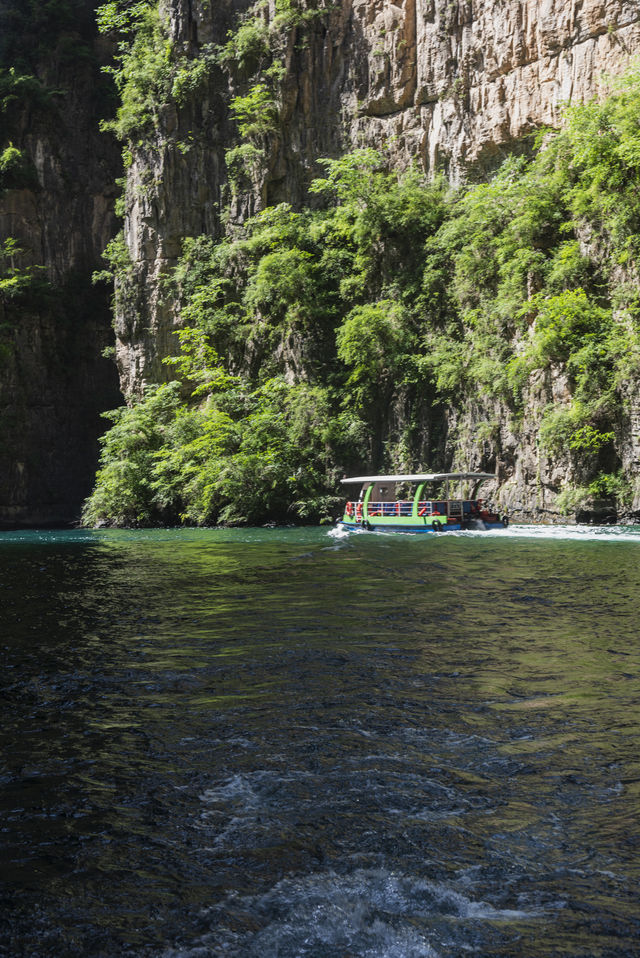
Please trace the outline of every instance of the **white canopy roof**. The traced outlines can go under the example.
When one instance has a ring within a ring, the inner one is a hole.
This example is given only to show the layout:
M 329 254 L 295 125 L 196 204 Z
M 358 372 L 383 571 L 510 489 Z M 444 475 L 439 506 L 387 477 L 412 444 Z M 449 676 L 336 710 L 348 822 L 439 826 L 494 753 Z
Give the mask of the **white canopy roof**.
M 430 481 L 463 480 L 467 479 L 476 480 L 489 480 L 496 479 L 495 475 L 486 473 L 482 473 L 460 472 L 462 473 L 435 473 L 411 474 L 361 476 L 341 479 L 341 482 L 345 484 L 349 483 L 386 482 L 412 482 L 416 483 Z

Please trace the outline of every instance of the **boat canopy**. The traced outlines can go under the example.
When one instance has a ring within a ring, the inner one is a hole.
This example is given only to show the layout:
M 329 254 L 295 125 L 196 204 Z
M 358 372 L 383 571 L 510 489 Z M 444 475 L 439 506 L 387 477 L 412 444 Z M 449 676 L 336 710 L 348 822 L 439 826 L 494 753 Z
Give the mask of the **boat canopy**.
M 363 484 L 365 483 L 402 482 L 410 482 L 419 483 L 431 481 L 464 480 L 496 480 L 496 475 L 485 473 L 458 472 L 456 473 L 435 473 L 413 474 L 383 475 L 363 476 L 344 478 L 340 481 L 344 484 L 355 483 Z

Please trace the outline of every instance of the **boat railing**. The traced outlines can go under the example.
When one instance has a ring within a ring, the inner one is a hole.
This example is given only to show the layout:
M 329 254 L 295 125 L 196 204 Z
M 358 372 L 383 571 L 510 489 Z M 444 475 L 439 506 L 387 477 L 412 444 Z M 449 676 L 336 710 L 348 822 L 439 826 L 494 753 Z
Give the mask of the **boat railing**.
M 414 500 L 398 500 L 394 501 L 369 501 L 365 514 L 363 501 L 353 502 L 346 502 L 346 514 L 360 522 L 365 515 L 369 517 L 403 517 L 410 518 L 413 514 Z M 422 500 L 417 503 L 417 513 L 418 517 L 431 516 L 448 516 L 461 520 L 465 515 L 477 512 L 483 501 L 453 500 L 444 501 L 428 500 Z
M 378 517 L 381 516 L 389 517 L 394 516 L 401 516 L 410 517 L 412 514 L 413 502 L 409 500 L 403 501 L 391 501 L 369 502 L 368 507 L 368 516 Z

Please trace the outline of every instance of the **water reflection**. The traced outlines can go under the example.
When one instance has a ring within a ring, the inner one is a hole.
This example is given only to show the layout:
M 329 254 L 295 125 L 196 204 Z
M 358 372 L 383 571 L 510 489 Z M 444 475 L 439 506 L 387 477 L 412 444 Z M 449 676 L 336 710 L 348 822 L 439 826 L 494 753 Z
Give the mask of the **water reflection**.
M 334 542 L 323 530 L 182 531 L 27 534 L 0 541 L 0 586 L 3 604 L 2 819 L 6 846 L 0 942 L 8 954 L 317 956 L 374 955 L 636 955 L 638 928 L 638 703 L 640 654 L 634 626 L 640 537 L 539 538 L 510 531 L 510 538 L 356 536 Z

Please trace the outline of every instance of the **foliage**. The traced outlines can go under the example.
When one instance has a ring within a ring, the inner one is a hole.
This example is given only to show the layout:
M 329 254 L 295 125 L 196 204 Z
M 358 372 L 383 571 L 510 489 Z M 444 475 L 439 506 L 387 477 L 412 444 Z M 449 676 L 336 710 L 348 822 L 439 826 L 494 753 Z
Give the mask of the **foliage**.
M 120 231 L 108 244 L 102 255 L 108 267 L 93 273 L 92 280 L 94 284 L 108 282 L 113 284 L 112 307 L 115 313 L 122 315 L 133 315 L 137 313 L 139 290 L 136 283 L 136 276 L 133 262 L 124 237 L 124 231 Z
M 583 289 L 579 288 L 565 291 L 555 296 L 536 294 L 530 301 L 532 310 L 536 312 L 536 325 L 530 348 L 531 357 L 538 365 L 546 362 L 566 360 L 572 355 L 581 350 L 586 342 L 595 337 L 600 340 L 607 325 L 610 321 L 610 311 L 597 306 L 587 295 Z
M 500 430 L 490 425 L 511 416 L 514 432 L 527 402 L 557 383 L 564 399 L 545 410 L 538 439 L 543 454 L 569 464 L 580 478 L 580 496 L 628 498 L 628 477 L 620 476 L 620 438 L 626 386 L 640 369 L 640 288 L 638 267 L 640 224 L 640 76 L 633 74 L 605 102 L 569 110 L 566 128 L 551 136 L 531 159 L 508 159 L 490 182 L 451 191 L 442 181 L 427 182 L 418 170 L 390 171 L 382 155 L 368 148 L 321 162 L 321 175 L 310 187 L 311 204 L 297 211 L 287 204 L 269 207 L 221 239 L 190 237 L 169 285 L 182 315 L 181 352 L 173 363 L 178 383 L 168 392 L 151 392 L 121 416 L 123 428 L 162 404 L 150 433 L 136 515 L 199 522 L 317 517 L 329 508 L 333 476 L 368 459 L 375 468 L 416 465 L 430 456 L 455 455 L 465 441 L 464 430 L 445 432 L 444 410 L 473 412 L 488 469 L 496 462 Z M 264 163 L 261 143 L 278 117 L 277 81 L 266 74 L 277 59 L 277 45 L 264 8 L 254 8 L 215 56 L 225 69 L 237 71 L 233 109 L 244 141 L 226 156 L 236 189 L 243 188 L 241 165 L 254 163 L 258 177 Z M 130 456 L 123 444 L 112 449 L 107 438 L 94 504 L 86 515 L 116 521 L 121 514 L 99 496 Z M 303 7 L 277 7 L 291 29 L 303 30 L 308 21 L 296 21 Z M 142 454 L 131 438 L 136 463 Z
M 22 265 L 21 260 L 24 255 L 24 251 L 13 237 L 8 237 L 0 246 L 0 303 L 5 304 L 20 302 L 33 304 L 47 298 L 51 290 L 51 286 L 45 277 L 43 267 L 31 265 Z
M 94 283 L 105 281 L 113 281 L 121 278 L 127 274 L 131 269 L 132 265 L 129 250 L 124 235 L 124 231 L 120 231 L 109 243 L 102 254 L 102 258 L 107 262 L 108 268 L 104 270 L 94 272 L 92 279 Z
M 568 486 L 561 491 L 556 500 L 556 506 L 561 514 L 569 516 L 581 510 L 588 509 L 594 505 L 594 500 L 604 500 L 613 506 L 620 513 L 625 513 L 631 506 L 633 495 L 632 484 L 621 472 L 613 473 L 605 473 L 601 472 L 586 486 Z
M 172 416 L 179 407 L 179 389 L 176 383 L 149 389 L 144 400 L 129 408 L 123 407 L 105 415 L 113 424 L 103 438 L 101 466 L 96 479 L 96 490 L 84 506 L 83 519 L 86 524 L 94 525 L 108 518 L 111 523 L 130 525 L 147 524 L 155 519 L 153 491 L 151 487 L 152 471 L 156 453 L 161 447 Z
M 409 346 L 409 334 L 406 312 L 401 305 L 389 299 L 354 307 L 336 332 L 337 356 L 351 372 L 346 384 L 352 388 L 354 397 L 360 406 L 364 407 L 377 401 L 389 402 L 394 386 L 401 378 L 401 366 L 406 359 Z
M 38 189 L 38 184 L 37 174 L 33 163 L 25 153 L 15 147 L 10 143 L 0 154 L 0 191 L 6 189 Z
M 180 384 L 175 382 L 148 390 L 143 400 L 109 414 L 114 424 L 104 437 L 101 465 L 95 491 L 86 504 L 83 516 L 85 524 L 109 523 L 133 525 L 160 522 L 178 515 L 183 521 L 202 524 L 220 521 L 236 523 L 257 522 L 269 517 L 284 520 L 326 513 L 327 508 L 336 505 L 325 492 L 329 442 L 346 442 L 349 436 L 339 434 L 345 424 L 331 419 L 323 390 L 300 384 L 293 387 L 280 378 L 269 380 L 253 391 L 210 369 L 205 375 L 213 391 L 202 405 L 186 405 L 180 401 Z
M 269 35 L 267 22 L 263 17 L 254 15 L 241 21 L 235 32 L 230 32 L 227 43 L 217 50 L 218 61 L 223 65 L 236 65 L 238 69 L 244 72 L 249 72 L 256 69 L 261 61 L 268 56 L 270 49 Z
M 209 80 L 216 61 L 213 45 L 204 45 L 199 52 L 198 57 L 191 59 L 183 57 L 178 60 L 175 68 L 171 90 L 171 95 L 179 105 L 184 105 L 188 100 L 193 98 L 205 87 Z
M 7 69 L 0 68 L 0 115 L 3 120 L 3 126 L 9 128 L 17 112 L 17 108 L 27 106 L 33 110 L 46 110 L 51 111 L 55 92 L 49 89 L 36 77 L 30 74 L 21 73 L 14 65 Z
M 617 262 L 635 261 L 640 251 L 638 232 L 640 224 L 640 198 L 636 187 L 640 170 L 640 118 L 638 114 L 638 104 L 640 85 L 640 70 L 636 68 L 614 83 L 612 95 L 603 101 L 568 109 L 566 129 L 555 139 L 547 164 L 565 164 L 565 182 L 569 189 L 568 202 L 573 216 L 593 222 L 607 241 Z
M 633 492 L 631 482 L 620 471 L 616 473 L 599 473 L 590 484 L 588 489 L 589 495 L 595 498 L 614 500 L 618 508 L 623 511 L 629 508 L 632 504 Z
M 81 0 L 4 0 L 0 9 L 0 65 L 12 64 L 20 74 L 33 74 L 43 58 L 54 53 L 59 62 L 71 56 L 75 59 L 92 57 L 90 43 L 95 29 L 92 6 Z
M 96 9 L 96 21 L 100 32 L 104 34 L 115 33 L 120 36 L 119 45 L 120 54 L 126 53 L 127 47 L 126 45 L 139 24 L 144 20 L 148 10 L 150 0 L 109 0 Z
M 277 116 L 277 108 L 271 92 L 264 83 L 258 83 L 250 89 L 246 96 L 237 96 L 231 102 L 231 111 L 238 125 L 238 129 L 244 138 L 249 138 L 265 134 L 275 128 Z
M 576 401 L 567 407 L 547 409 L 542 421 L 539 438 L 541 447 L 556 456 L 560 456 L 567 450 L 578 451 L 583 454 L 595 454 L 614 440 L 614 433 L 610 431 L 603 431 L 595 426 L 591 420 L 592 410 L 583 403 Z
M 265 156 L 265 151 L 251 143 L 243 143 L 225 152 L 225 159 L 229 180 L 234 194 L 240 192 L 242 188 L 250 188 L 251 183 L 257 180 L 264 168 Z
M 302 0 L 275 0 L 275 7 L 276 15 L 274 21 L 275 29 L 290 29 L 294 27 L 300 27 L 322 17 L 331 8 L 331 4 L 321 2 L 316 5 L 312 3 L 306 3 Z
M 101 122 L 102 129 L 113 131 L 122 141 L 130 141 L 142 135 L 158 124 L 159 109 L 169 96 L 173 85 L 175 68 L 172 57 L 172 45 L 159 11 L 159 6 L 144 0 L 134 3 L 124 3 L 120 0 L 115 0 L 100 7 L 97 14 L 99 28 L 103 32 L 115 32 L 118 36 L 116 66 L 104 68 L 113 75 L 120 97 L 120 105 L 115 119 Z
M 576 513 L 579 509 L 583 508 L 590 498 L 589 487 L 585 486 L 567 486 L 557 496 L 555 505 L 561 515 L 570 516 Z

